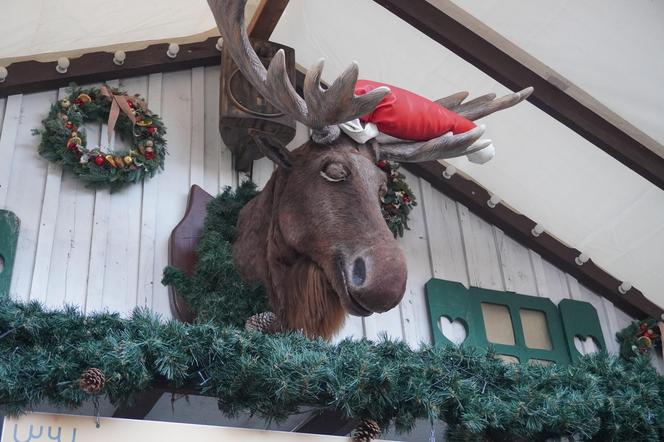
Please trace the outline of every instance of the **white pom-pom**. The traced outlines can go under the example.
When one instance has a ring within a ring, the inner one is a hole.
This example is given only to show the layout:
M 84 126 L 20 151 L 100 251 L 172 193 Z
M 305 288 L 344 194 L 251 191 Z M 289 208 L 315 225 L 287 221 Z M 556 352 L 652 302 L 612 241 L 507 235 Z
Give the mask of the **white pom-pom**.
M 492 142 L 486 147 L 476 152 L 467 155 L 468 160 L 474 163 L 479 164 L 484 164 L 491 160 L 495 155 L 495 148 Z

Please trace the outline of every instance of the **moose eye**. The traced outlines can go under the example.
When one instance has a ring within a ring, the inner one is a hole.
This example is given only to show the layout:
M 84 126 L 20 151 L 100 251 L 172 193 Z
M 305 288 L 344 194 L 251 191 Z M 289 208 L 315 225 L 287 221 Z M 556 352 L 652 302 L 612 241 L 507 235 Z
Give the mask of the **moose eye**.
M 320 172 L 321 176 L 328 181 L 333 182 L 337 182 L 344 181 L 350 174 L 349 169 L 344 165 L 340 163 L 336 162 L 330 162 L 325 165 Z

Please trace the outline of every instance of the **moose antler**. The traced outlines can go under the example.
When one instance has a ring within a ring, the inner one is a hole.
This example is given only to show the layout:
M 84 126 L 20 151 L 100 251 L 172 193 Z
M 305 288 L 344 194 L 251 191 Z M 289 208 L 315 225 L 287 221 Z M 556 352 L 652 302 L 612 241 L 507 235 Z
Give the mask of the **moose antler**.
M 307 72 L 304 83 L 304 100 L 299 96 L 288 78 L 284 50 L 279 50 L 266 70 L 251 45 L 244 24 L 244 11 L 246 0 L 208 0 L 220 32 L 235 62 L 242 73 L 258 91 L 279 110 L 312 129 L 314 141 L 322 143 L 330 142 L 338 137 L 340 130 L 337 124 L 353 120 L 374 110 L 389 91 L 388 87 L 379 87 L 364 95 L 356 96 L 354 90 L 358 75 L 358 67 L 355 62 L 339 76 L 326 91 L 320 83 L 324 60 L 319 61 Z
M 481 125 L 469 131 L 454 136 L 450 132 L 432 140 L 416 142 L 399 139 L 383 134 L 379 135 L 376 139 L 380 146 L 380 158 L 403 162 L 418 162 L 457 157 L 470 154 L 480 150 L 491 144 L 491 140 L 480 140 L 485 128 Z M 470 120 L 476 120 L 501 110 L 514 106 L 527 98 L 533 91 L 532 86 L 518 92 L 507 95 L 497 99 L 495 94 L 487 94 L 463 103 L 469 92 L 460 92 L 438 100 L 436 103 Z

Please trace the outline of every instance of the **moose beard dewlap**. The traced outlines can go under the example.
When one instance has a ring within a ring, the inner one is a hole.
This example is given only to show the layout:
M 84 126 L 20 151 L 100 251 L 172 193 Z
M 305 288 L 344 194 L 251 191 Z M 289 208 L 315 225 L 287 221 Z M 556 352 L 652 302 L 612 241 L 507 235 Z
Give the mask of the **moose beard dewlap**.
M 330 285 L 326 276 L 321 268 L 312 261 L 306 258 L 298 259 L 289 269 L 287 277 L 282 279 L 288 286 L 272 292 L 272 296 L 276 296 L 280 293 L 286 293 L 290 295 L 282 300 L 272 300 L 271 304 L 283 306 L 276 313 L 279 323 L 289 330 L 303 330 L 307 336 L 312 337 L 319 336 L 329 340 L 344 323 L 346 314 L 338 296 Z
M 426 98 L 404 89 L 387 84 L 369 80 L 358 80 L 356 84 L 355 95 L 363 95 L 379 87 L 386 86 L 391 90 L 372 112 L 359 118 L 363 123 L 372 122 L 378 127 L 379 131 L 388 135 L 405 140 L 424 141 L 438 137 L 448 132 L 455 134 L 464 133 L 476 127 L 475 123 Z

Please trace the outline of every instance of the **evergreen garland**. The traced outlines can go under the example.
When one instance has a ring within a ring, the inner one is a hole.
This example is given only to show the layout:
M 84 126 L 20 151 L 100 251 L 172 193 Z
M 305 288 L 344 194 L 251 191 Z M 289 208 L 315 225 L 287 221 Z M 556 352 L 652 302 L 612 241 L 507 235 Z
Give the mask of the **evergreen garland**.
M 64 170 L 69 170 L 92 187 L 108 186 L 112 190 L 117 190 L 127 184 L 139 182 L 148 177 L 153 177 L 159 169 L 163 169 L 166 152 L 165 128 L 160 117 L 141 105 L 144 101 L 140 96 L 127 97 L 127 93 L 114 88 L 108 88 L 111 93 L 128 100 L 137 121 L 135 126 L 122 112 L 117 120 L 115 131 L 122 140 L 132 143 L 130 148 L 110 152 L 99 146 L 89 147 L 84 124 L 91 122 L 102 124 L 108 121 L 112 101 L 103 95 L 98 88 L 81 88 L 71 84 L 67 96 L 52 105 L 47 117 L 42 122 L 43 128 L 33 130 L 33 134 L 41 136 L 39 154 L 46 159 L 61 164 Z M 105 132 L 101 138 L 106 139 Z
M 252 285 L 244 282 L 236 270 L 232 254 L 232 245 L 239 212 L 244 205 L 257 194 L 255 183 L 245 182 L 239 186 L 235 192 L 228 187 L 223 193 L 208 204 L 208 210 L 201 238 L 197 247 L 197 255 L 198 259 L 191 277 L 179 269 L 170 266 L 165 269 L 162 284 L 171 286 L 177 291 L 196 314 L 199 321 L 209 321 L 219 324 L 243 327 L 246 320 L 251 316 L 268 309 L 264 289 L 259 285 Z
M 607 354 L 585 358 L 571 366 L 512 365 L 500 361 L 493 352 L 468 348 L 424 346 L 415 352 L 407 344 L 384 339 L 379 342 L 344 340 L 336 346 L 295 333 L 269 335 L 206 323 L 184 324 L 174 321 L 163 322 L 153 313 L 137 309 L 129 320 L 114 314 L 84 315 L 72 308 L 48 312 L 35 302 L 23 304 L 0 300 L 0 405 L 4 413 L 16 414 L 47 400 L 58 406 L 78 407 L 90 396 L 81 389 L 79 379 L 87 368 L 96 367 L 106 376 L 103 393 L 116 405 L 128 404 L 135 394 L 153 387 L 185 388 L 194 393 L 218 397 L 221 411 L 232 416 L 244 411 L 271 419 L 283 419 L 303 407 L 336 408 L 354 418 L 375 420 L 384 428 L 393 423 L 399 431 L 409 430 L 417 418 L 445 420 L 455 439 L 474 440 L 488 436 L 493 440 L 511 440 L 518 437 L 533 440 L 572 435 L 581 439 L 659 441 L 664 437 L 664 379 L 655 372 L 646 358 L 639 357 L 629 364 Z

